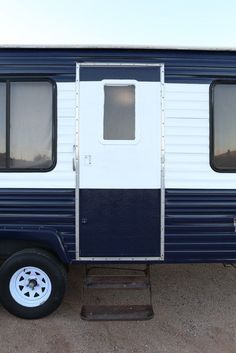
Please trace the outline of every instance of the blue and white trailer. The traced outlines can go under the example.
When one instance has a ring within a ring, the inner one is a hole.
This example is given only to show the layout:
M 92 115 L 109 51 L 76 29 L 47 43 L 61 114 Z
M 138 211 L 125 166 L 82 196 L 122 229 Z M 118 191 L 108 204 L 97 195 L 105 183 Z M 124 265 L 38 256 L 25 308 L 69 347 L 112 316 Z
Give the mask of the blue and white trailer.
M 65 288 L 66 266 L 73 263 L 158 263 L 235 262 L 236 258 L 236 50 L 177 49 L 159 48 L 1 47 L 0 52 L 0 256 L 5 259 L 0 269 L 0 300 L 11 313 L 28 318 L 36 318 L 52 312 L 61 302 Z

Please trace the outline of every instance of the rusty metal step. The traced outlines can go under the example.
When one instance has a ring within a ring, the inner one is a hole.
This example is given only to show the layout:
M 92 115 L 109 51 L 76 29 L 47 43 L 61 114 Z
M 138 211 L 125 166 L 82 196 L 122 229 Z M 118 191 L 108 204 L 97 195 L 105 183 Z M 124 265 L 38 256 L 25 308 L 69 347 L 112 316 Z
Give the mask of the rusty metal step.
M 87 287 L 85 288 L 102 289 L 144 289 L 149 287 L 150 285 L 149 277 L 140 275 L 138 276 L 132 275 L 128 276 L 116 275 L 88 275 L 85 280 L 83 284 Z
M 81 311 L 81 319 L 89 321 L 123 321 L 144 320 L 148 320 L 153 318 L 154 314 L 152 305 L 83 305 Z

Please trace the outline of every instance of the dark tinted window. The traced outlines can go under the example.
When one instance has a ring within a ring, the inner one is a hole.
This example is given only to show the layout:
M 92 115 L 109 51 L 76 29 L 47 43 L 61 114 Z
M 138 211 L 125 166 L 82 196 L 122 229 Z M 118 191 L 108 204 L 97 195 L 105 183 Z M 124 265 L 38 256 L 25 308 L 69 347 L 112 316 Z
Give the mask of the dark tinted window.
M 6 164 L 6 83 L 4 83 L 0 82 L 0 168 L 4 168 Z
M 112 86 L 106 85 L 104 88 L 105 92 L 104 113 L 104 140 L 135 140 L 135 85 L 119 86 Z
M 49 169 L 53 166 L 54 160 L 53 156 L 54 134 L 53 130 L 54 128 L 53 86 L 51 82 L 47 81 L 31 82 L 8 81 L 0 84 L 0 168 L 10 170 L 31 170 L 44 171 Z
M 236 84 L 224 83 L 216 83 L 212 89 L 212 115 L 211 119 L 212 129 L 212 137 L 211 146 L 213 151 L 211 163 L 214 169 L 221 171 L 225 171 L 236 170 Z

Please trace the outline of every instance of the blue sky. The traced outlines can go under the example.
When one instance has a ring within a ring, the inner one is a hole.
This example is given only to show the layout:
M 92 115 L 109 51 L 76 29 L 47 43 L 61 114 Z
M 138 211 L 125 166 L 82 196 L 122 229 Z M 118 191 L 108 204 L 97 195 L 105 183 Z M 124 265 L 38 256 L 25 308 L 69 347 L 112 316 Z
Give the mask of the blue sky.
M 230 0 L 175 0 L 73 0 L 0 0 L 0 44 L 62 44 L 101 45 L 105 44 L 179 46 L 189 46 L 236 47 L 236 1 Z

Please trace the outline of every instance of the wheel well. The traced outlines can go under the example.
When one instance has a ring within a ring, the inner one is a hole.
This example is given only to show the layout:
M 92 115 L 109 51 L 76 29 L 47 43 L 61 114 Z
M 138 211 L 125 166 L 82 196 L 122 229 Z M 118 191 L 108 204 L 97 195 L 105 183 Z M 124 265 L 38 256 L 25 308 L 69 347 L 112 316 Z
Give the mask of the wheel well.
M 19 251 L 26 249 L 32 248 L 36 248 L 44 250 L 46 250 L 54 255 L 60 262 L 64 262 L 58 255 L 58 253 L 51 247 L 47 244 L 42 244 L 42 242 L 36 240 L 8 239 L 0 239 L 0 257 L 3 261 L 4 260 L 9 257 L 13 254 Z

